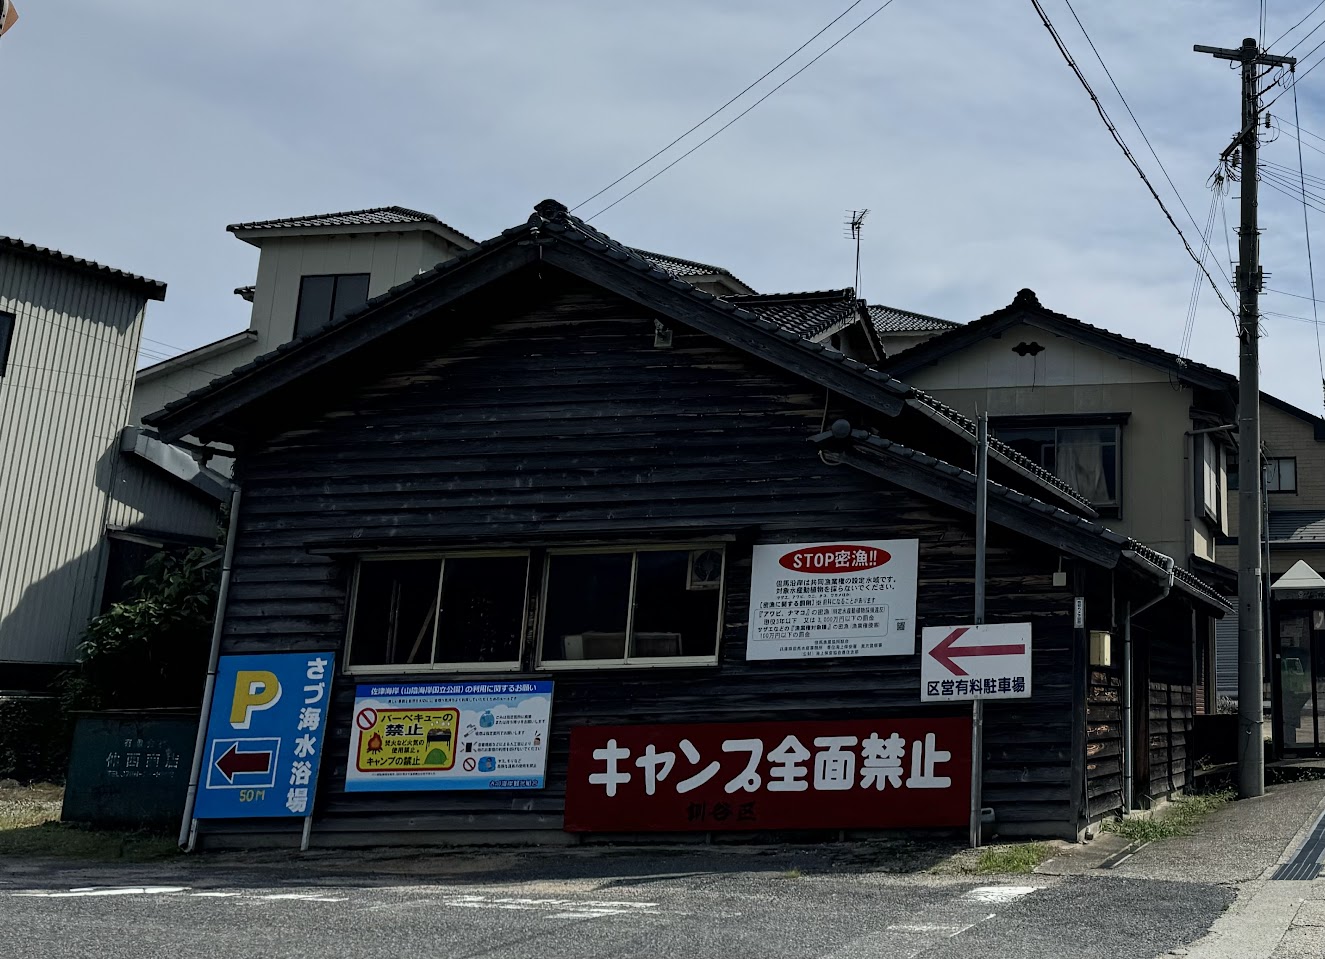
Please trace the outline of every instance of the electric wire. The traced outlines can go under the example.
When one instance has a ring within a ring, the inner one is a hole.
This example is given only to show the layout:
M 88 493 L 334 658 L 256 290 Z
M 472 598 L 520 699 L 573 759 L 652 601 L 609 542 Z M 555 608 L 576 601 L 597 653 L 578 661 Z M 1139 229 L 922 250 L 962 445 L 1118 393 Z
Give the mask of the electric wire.
M 1277 38 L 1268 45 L 1262 44 L 1262 49 L 1267 49 L 1272 48 L 1305 22 L 1311 16 L 1325 4 L 1325 0 L 1321 0 L 1310 11 L 1297 22 Z
M 1182 230 L 1162 200 L 1105 110 L 1102 104 L 1072 56 L 1038 0 L 1031 0 L 1032 4 L 1064 59 L 1086 91 L 1110 134 L 1129 162 L 1138 174 L 1170 224 L 1177 233 L 1188 254 L 1203 272 L 1225 309 L 1236 319 L 1237 315 L 1224 296 L 1223 292 L 1190 244 Z
M 1178 354 L 1183 357 L 1187 357 L 1191 343 L 1199 302 L 1200 293 L 1203 287 L 1202 276 L 1205 261 L 1210 251 L 1209 240 L 1215 221 L 1220 195 L 1216 189 L 1212 194 L 1205 228 L 1202 234 L 1203 242 L 1200 253 L 1199 268 L 1195 274 L 1188 303 L 1183 333 Z
M 1321 377 L 1322 397 L 1322 408 L 1325 409 L 1325 355 L 1322 351 L 1318 314 L 1311 241 L 1305 196 L 1306 193 L 1300 136 L 1297 140 L 1298 145 L 1299 173 L 1303 195 L 1303 217 L 1308 270 L 1310 286 L 1313 321 L 1317 324 L 1315 328 L 1315 337 L 1318 361 L 1318 371 Z M 1293 98 L 1295 125 L 1299 119 L 1298 108 L 1298 98 L 1296 92 L 1296 83 L 1293 87 Z
M 855 0 L 846 9 L 775 65 L 711 113 L 636 166 L 572 208 L 572 212 L 584 206 L 612 188 L 663 154 L 720 113 L 785 64 L 862 2 L 864 0 Z
M 585 219 L 590 222 L 631 196 L 695 152 L 730 127 L 803 72 L 866 24 L 895 1 L 886 0 L 881 5 L 831 44 L 722 126 L 617 199 Z
M 1063 0 L 1066 6 L 1125 109 L 1180 205 L 1195 229 L 1201 229 L 1188 207 L 1120 88 L 1072 4 L 1070 0 Z M 1232 280 L 1223 270 L 1216 257 L 1213 261 L 1226 282 L 1232 285 Z M 1206 257 L 1208 246 L 1201 256 Z

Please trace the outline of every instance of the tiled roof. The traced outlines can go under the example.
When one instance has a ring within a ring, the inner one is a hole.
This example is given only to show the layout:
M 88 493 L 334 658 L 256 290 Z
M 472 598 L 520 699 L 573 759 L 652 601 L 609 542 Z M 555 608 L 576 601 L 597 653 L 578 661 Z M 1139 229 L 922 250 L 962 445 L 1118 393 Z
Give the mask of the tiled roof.
M 881 334 L 919 332 L 941 332 L 958 327 L 960 324 L 939 318 L 903 310 L 880 304 L 870 304 L 867 308 L 875 329 Z
M 824 361 L 850 369 L 868 383 L 924 407 L 975 437 L 975 424 L 938 401 L 883 372 L 817 342 L 727 298 L 718 298 L 671 274 L 636 251 L 617 242 L 566 211 L 564 205 L 552 200 L 543 200 L 526 223 L 513 227 L 369 300 L 363 306 L 321 328 L 290 341 L 177 400 L 143 419 L 150 425 L 274 361 L 310 341 L 356 321 L 358 317 L 419 286 L 459 268 L 493 248 L 512 242 L 516 237 L 544 231 L 582 245 L 669 285 L 721 310 L 756 329 L 793 343 Z M 996 447 L 1006 458 L 1020 464 L 1023 471 L 1073 501 L 1089 508 L 1088 502 L 1073 489 L 1016 452 L 1000 445 Z
M 829 331 L 834 327 L 854 320 L 857 315 L 857 303 L 854 289 L 848 288 L 840 290 L 794 293 L 730 296 L 725 298 L 730 302 L 749 310 L 803 336 L 813 339 Z
M 634 252 L 671 275 L 680 278 L 685 279 L 703 276 L 720 275 L 736 278 L 725 268 L 699 262 L 651 252 L 636 248 L 630 248 Z
M 311 341 L 331 334 L 362 316 L 411 290 L 461 268 L 494 248 L 508 244 L 517 238 L 545 231 L 608 257 L 730 314 L 751 327 L 794 344 L 808 353 L 822 356 L 822 360 L 851 370 L 865 381 L 900 397 L 906 397 L 913 392 L 910 387 L 887 374 L 782 327 L 759 315 L 699 289 L 646 258 L 639 252 L 616 241 L 568 213 L 564 205 L 554 200 L 544 200 L 537 205 L 534 213 L 525 223 L 512 227 L 370 299 L 360 307 L 310 333 L 293 339 L 168 404 L 161 410 L 144 417 L 144 422 L 154 423 L 267 366 Z
M 988 495 L 1018 503 L 1068 526 L 1077 528 L 1122 549 L 1136 553 L 1147 564 L 1165 572 L 1173 564 L 1174 579 L 1188 591 L 1199 595 L 1211 604 L 1228 611 L 1233 609 L 1217 591 L 1197 577 L 1177 566 L 1164 554 L 1111 529 L 989 480 Z M 858 443 L 904 457 L 943 474 L 960 478 L 973 486 L 977 478 L 970 471 L 858 428 L 842 434 L 827 431 L 813 438 L 815 443 L 826 443 L 832 440 L 849 438 Z
M 996 437 L 990 434 L 989 439 L 990 453 L 1005 462 L 1044 485 L 1051 487 L 1068 499 L 1088 509 L 1093 516 L 1095 511 L 1091 503 L 1072 486 Z M 929 394 L 913 387 L 908 403 L 925 409 L 950 421 L 969 435 L 973 444 L 976 442 L 977 426 L 973 420 Z
M 148 299 L 165 300 L 166 284 L 143 276 L 114 268 L 89 260 L 77 257 L 49 248 L 43 247 L 15 238 L 0 236 L 0 249 L 7 249 L 33 256 L 53 260 L 65 266 L 100 275 L 108 279 L 139 290 L 147 295 Z
M 1270 512 L 1268 522 L 1268 536 L 1271 543 L 1285 545 L 1325 545 L 1325 511 L 1294 510 Z
M 1236 385 L 1236 378 L 1229 373 L 1191 360 L 1109 330 L 1045 308 L 1031 289 L 1022 289 L 1016 295 L 1012 303 L 971 323 L 960 324 L 918 345 L 889 357 L 887 367 L 904 371 L 955 351 L 984 336 L 987 332 L 1015 323 L 1028 313 L 1053 322 L 1063 329 L 1085 333 L 1101 346 L 1105 344 L 1120 351 L 1120 355 L 1146 359 L 1150 363 L 1173 371 L 1179 377 L 1199 373 L 1207 383 L 1213 382 L 1226 389 Z
M 332 227 L 341 226 L 363 226 L 428 223 L 442 226 L 473 243 L 471 239 L 430 214 L 397 206 L 388 206 L 360 210 L 238 223 L 227 226 L 227 230 L 231 232 L 271 229 Z

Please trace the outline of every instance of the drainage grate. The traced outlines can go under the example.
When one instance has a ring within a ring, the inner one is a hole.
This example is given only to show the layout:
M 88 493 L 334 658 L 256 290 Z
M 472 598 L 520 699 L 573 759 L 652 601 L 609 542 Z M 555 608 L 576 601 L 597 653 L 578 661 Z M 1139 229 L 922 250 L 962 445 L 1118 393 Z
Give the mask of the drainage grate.
M 1322 870 L 1321 858 L 1325 851 L 1325 814 L 1322 814 L 1302 845 L 1297 849 L 1290 860 L 1279 868 L 1270 878 L 1274 880 L 1311 880 L 1317 878 Z

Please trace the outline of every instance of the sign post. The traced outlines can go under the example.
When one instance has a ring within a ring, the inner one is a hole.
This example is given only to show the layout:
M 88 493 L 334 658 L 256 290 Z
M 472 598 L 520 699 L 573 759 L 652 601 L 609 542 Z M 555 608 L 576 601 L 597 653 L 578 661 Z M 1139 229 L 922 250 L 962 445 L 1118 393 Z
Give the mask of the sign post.
M 977 431 L 976 491 L 975 510 L 975 586 L 974 619 L 976 625 L 983 625 L 985 618 L 987 505 L 988 483 L 988 412 L 981 412 L 978 418 Z M 972 701 L 972 772 L 970 826 L 970 848 L 979 848 L 981 841 L 983 720 L 983 700 L 977 696 Z
M 190 828 L 200 819 L 300 817 L 304 819 L 301 850 L 308 847 L 318 770 L 334 671 L 334 652 L 226 655 L 218 660 L 216 691 L 208 718 L 199 788 Z

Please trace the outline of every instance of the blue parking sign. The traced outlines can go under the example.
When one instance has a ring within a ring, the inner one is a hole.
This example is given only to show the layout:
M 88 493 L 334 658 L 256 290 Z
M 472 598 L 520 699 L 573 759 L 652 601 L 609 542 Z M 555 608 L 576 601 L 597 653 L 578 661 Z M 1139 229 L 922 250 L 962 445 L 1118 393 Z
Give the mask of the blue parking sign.
M 194 817 L 200 819 L 268 817 L 305 817 L 311 815 L 334 672 L 334 656 L 332 652 L 228 655 L 219 660 Z

